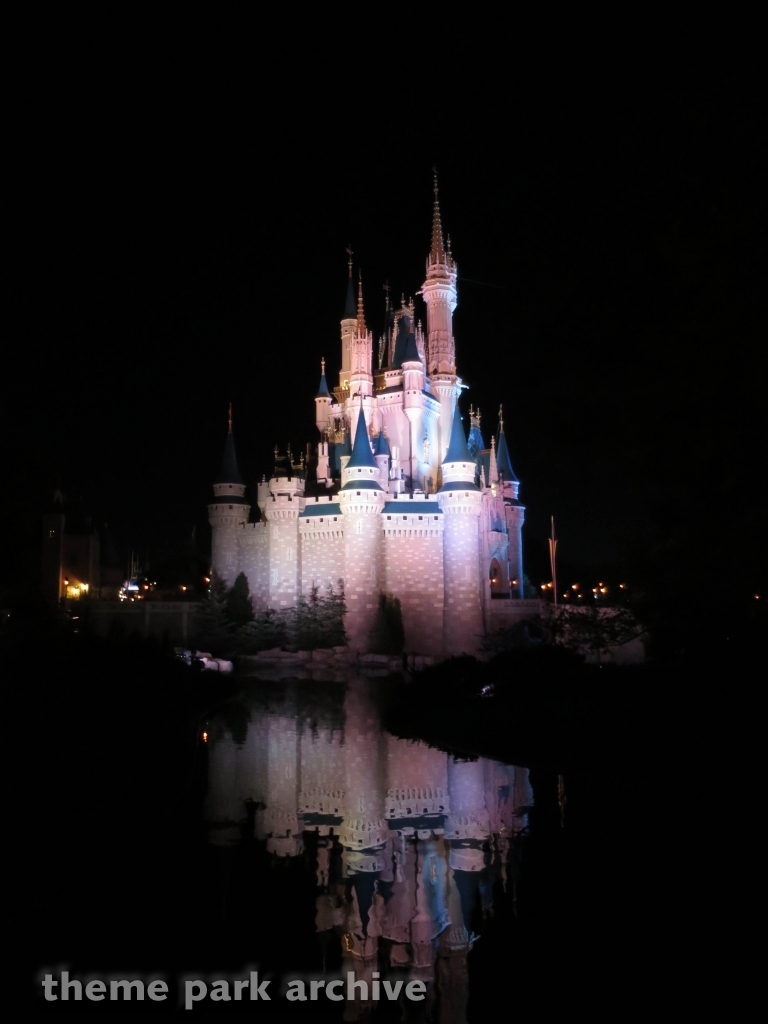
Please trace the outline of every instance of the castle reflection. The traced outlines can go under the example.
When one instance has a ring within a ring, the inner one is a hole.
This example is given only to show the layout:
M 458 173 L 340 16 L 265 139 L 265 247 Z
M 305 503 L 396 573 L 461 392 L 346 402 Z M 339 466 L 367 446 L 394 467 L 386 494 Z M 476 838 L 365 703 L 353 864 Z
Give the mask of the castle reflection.
M 468 991 L 468 955 L 493 909 L 494 890 L 514 902 L 522 843 L 532 798 L 528 770 L 483 759 L 461 760 L 421 742 L 396 738 L 383 730 L 366 681 L 362 680 L 326 699 L 257 692 L 246 702 L 226 709 L 208 723 L 208 788 L 205 809 L 210 844 L 232 850 L 254 840 L 270 854 L 273 869 L 290 860 L 300 860 L 315 878 L 315 926 L 318 968 L 367 981 L 370 996 L 373 977 L 425 982 L 426 1001 L 402 1007 L 409 1019 L 465 1020 Z M 370 1001 L 345 1002 L 343 1019 L 358 1020 L 373 1007 Z

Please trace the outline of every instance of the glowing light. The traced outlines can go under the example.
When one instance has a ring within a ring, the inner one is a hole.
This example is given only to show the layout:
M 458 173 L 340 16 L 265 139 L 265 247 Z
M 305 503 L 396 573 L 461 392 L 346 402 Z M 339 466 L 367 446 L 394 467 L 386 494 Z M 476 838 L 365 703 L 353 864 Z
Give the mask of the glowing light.
M 210 578 L 206 577 L 204 577 L 204 581 L 207 585 L 208 584 L 211 582 Z
M 578 584 L 574 584 L 571 589 L 576 590 L 576 592 L 579 588 L 579 586 Z
M 626 588 L 626 584 L 622 583 L 619 585 L 620 589 L 624 589 Z
M 754 599 L 756 600 L 760 600 L 760 595 L 756 593 L 755 595 L 754 593 Z
M 204 743 L 207 743 L 208 739 L 208 733 L 203 731 L 202 735 L 202 739 Z
M 607 593 L 607 587 L 602 587 L 600 592 L 604 594 Z
M 514 586 L 518 585 L 518 581 L 517 579 L 513 579 L 510 583 Z
M 183 585 L 182 584 L 181 589 L 183 592 L 186 591 L 187 587 Z

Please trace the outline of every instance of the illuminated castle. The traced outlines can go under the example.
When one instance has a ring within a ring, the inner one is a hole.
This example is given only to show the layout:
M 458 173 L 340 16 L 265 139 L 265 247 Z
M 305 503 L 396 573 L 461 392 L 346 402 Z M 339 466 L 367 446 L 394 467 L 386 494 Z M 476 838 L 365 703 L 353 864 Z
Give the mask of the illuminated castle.
M 477 651 L 491 622 L 514 620 L 521 612 L 523 576 L 521 533 L 524 517 L 500 411 L 498 433 L 486 448 L 481 433 L 479 414 L 470 409 L 470 430 L 467 438 L 457 404 L 463 381 L 457 374 L 452 316 L 457 304 L 457 268 L 449 244 L 444 242 L 436 180 L 431 243 L 421 295 L 426 305 L 426 330 L 415 320 L 413 299 L 395 311 L 387 306 L 384 332 L 376 346 L 365 319 L 361 282 L 355 302 L 351 255 L 346 305 L 341 323 L 341 367 L 338 386 L 329 389 L 324 360 L 315 405 L 319 441 L 315 461 L 276 455 L 273 476 L 258 485 L 259 522 L 249 522 L 250 508 L 236 461 L 231 419 L 222 467 L 209 511 L 212 534 L 212 566 L 230 585 L 241 570 L 247 575 L 255 611 L 292 606 L 300 595 L 343 579 L 347 603 L 346 629 L 352 648 L 369 651 L 382 596 L 400 599 L 407 652 L 439 657 Z

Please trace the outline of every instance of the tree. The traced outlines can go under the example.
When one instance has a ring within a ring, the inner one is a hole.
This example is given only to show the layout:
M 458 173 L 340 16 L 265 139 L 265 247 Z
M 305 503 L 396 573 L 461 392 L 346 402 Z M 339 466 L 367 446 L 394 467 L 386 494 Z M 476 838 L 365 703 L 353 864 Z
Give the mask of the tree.
M 549 608 L 549 613 L 544 623 L 547 638 L 550 643 L 584 653 L 600 663 L 603 655 L 640 637 L 646 632 L 644 625 L 640 622 L 631 608 L 595 604 L 581 607 L 562 606 Z
M 261 651 L 283 646 L 288 642 L 285 615 L 272 609 L 268 609 L 254 617 L 252 621 L 245 623 L 238 629 L 237 636 L 239 654 L 253 654 Z
M 226 584 L 214 570 L 211 577 L 211 582 L 195 617 L 194 636 L 199 649 L 209 652 L 215 656 L 230 657 L 236 649 L 235 631 L 227 607 L 228 589 Z
M 371 643 L 372 650 L 379 654 L 401 655 L 405 644 L 405 636 L 401 604 L 399 598 L 389 595 L 381 594 L 379 598 L 379 606 L 377 616 L 372 630 Z
M 230 620 L 236 629 L 254 620 L 254 615 L 247 577 L 242 571 L 236 578 L 233 585 L 226 594 L 226 609 Z

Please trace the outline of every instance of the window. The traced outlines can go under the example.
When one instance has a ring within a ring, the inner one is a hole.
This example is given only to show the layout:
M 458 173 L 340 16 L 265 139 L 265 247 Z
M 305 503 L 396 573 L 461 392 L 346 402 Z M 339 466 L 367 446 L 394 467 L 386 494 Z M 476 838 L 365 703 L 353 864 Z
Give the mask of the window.
M 389 515 L 387 516 L 387 520 L 390 520 L 391 522 L 392 517 L 393 516 Z

